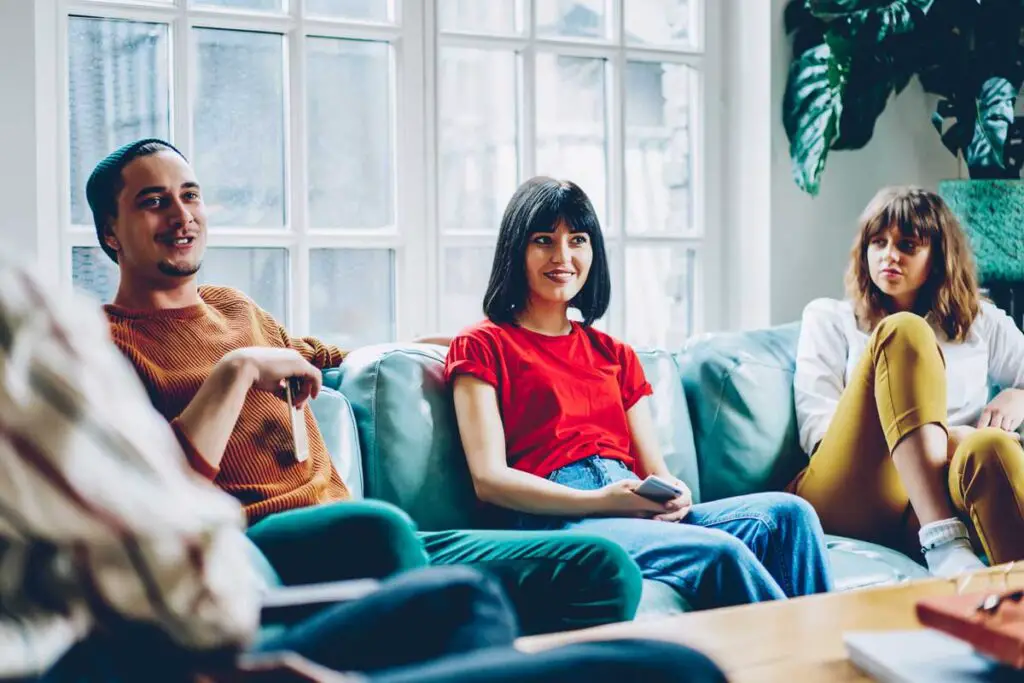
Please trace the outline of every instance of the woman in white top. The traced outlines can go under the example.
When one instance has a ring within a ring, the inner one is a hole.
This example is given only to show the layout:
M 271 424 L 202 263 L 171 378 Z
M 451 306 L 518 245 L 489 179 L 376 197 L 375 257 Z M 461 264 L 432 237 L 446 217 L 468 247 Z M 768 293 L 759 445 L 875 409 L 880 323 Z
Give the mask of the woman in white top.
M 970 544 L 972 537 L 993 564 L 1024 558 L 1024 454 L 1016 431 L 1024 420 L 1024 335 L 1004 312 L 979 297 L 974 265 L 965 234 L 946 204 L 935 193 L 915 188 L 886 188 L 879 192 L 862 215 L 846 278 L 847 300 L 814 300 L 804 310 L 797 354 L 794 390 L 801 445 L 811 458 L 809 466 L 790 484 L 790 489 L 815 506 L 826 531 L 872 540 L 905 549 L 915 530 L 931 573 L 949 575 L 982 567 Z M 991 401 L 992 386 L 1001 390 Z

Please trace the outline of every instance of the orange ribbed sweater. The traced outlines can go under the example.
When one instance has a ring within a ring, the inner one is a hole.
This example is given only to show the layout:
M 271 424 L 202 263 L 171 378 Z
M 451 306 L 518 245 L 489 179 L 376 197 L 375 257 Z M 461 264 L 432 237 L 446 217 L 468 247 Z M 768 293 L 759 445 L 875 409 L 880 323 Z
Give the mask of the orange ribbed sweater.
M 338 366 L 346 352 L 311 338 L 291 338 L 280 324 L 241 292 L 227 287 L 203 286 L 199 290 L 202 304 L 178 309 L 135 311 L 112 305 L 103 307 L 111 324 L 112 339 L 135 366 L 156 408 L 172 423 L 193 398 L 216 364 L 229 351 L 248 346 L 291 347 L 320 369 Z M 311 456 L 302 464 L 295 460 L 288 408 L 283 400 L 272 394 L 254 389 L 249 392 L 218 469 L 211 468 L 179 429 L 175 430 L 193 467 L 243 503 L 250 524 L 271 513 L 349 498 L 348 491 L 333 466 L 310 408 L 304 408 Z

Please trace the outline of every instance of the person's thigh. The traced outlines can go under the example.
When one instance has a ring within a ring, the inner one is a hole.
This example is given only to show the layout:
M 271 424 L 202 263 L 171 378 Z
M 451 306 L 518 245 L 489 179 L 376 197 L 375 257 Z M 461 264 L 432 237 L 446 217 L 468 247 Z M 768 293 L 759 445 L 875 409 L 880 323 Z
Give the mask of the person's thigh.
M 812 506 L 806 501 L 794 495 L 780 492 L 762 492 L 695 505 L 681 524 L 722 531 L 738 539 L 749 549 L 790 597 L 829 591 L 832 586 L 824 534 L 819 520 Z
M 557 530 L 551 531 L 464 530 L 420 534 L 433 565 L 466 564 L 489 572 L 499 579 L 514 605 L 524 633 L 539 633 L 579 628 L 632 619 L 639 603 L 642 586 L 640 571 L 625 551 L 614 542 L 588 534 Z
M 427 557 L 410 518 L 397 507 L 378 501 L 352 501 L 326 504 L 273 514 L 251 526 L 246 533 L 265 556 L 286 585 L 305 584 L 359 578 L 383 578 L 398 572 L 427 565 Z
M 571 523 L 569 528 L 608 539 L 621 546 L 638 565 L 644 578 L 668 583 L 698 608 L 705 608 L 784 598 L 785 593 L 749 548 L 738 539 L 722 530 L 693 525 L 634 518 L 588 518 Z
M 1024 453 L 1018 435 L 995 428 L 985 428 L 972 433 L 957 448 L 951 460 L 948 476 L 948 483 L 953 503 L 960 512 L 969 518 L 981 547 L 992 564 L 1024 560 Z
M 496 646 L 509 646 L 518 634 L 516 620 L 510 604 L 495 580 L 468 567 L 432 567 L 404 573 L 387 581 L 379 591 L 364 598 L 328 608 L 279 634 L 266 639 L 255 648 L 258 652 L 295 652 L 321 665 L 337 670 L 373 671 Z
M 534 654 L 525 654 L 510 648 L 486 650 L 466 655 L 445 658 L 422 665 L 391 671 L 386 671 L 370 676 L 371 683 L 519 683 L 523 681 L 538 683 L 577 683 L 641 681 L 645 683 L 721 683 L 727 680 L 722 671 L 703 654 L 679 645 L 664 642 L 636 640 L 620 640 L 571 645 Z
M 874 374 L 871 354 L 865 351 L 843 393 L 825 436 L 811 458 L 808 466 L 787 489 L 807 500 L 815 508 L 826 532 L 891 544 L 902 539 L 902 529 L 909 506 L 909 499 L 891 458 L 876 404 Z

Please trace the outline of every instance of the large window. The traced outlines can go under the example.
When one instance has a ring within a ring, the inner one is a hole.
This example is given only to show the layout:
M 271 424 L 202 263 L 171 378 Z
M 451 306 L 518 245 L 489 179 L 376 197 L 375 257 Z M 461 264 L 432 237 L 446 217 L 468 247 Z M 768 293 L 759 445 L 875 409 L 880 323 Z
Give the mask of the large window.
M 97 247 L 83 188 L 90 170 L 109 150 L 139 137 L 167 137 L 192 160 L 207 199 L 211 245 L 201 272 L 202 280 L 239 287 L 286 324 L 347 346 L 395 340 L 430 331 L 452 332 L 479 318 L 502 210 L 518 183 L 537 173 L 574 180 L 591 196 L 606 232 L 613 277 L 612 310 L 598 325 L 637 345 L 676 346 L 703 326 L 703 312 L 717 281 L 705 271 L 710 235 L 705 229 L 707 132 L 702 127 L 706 76 L 704 3 L 691 0 L 60 0 L 65 72 L 62 147 L 68 182 L 62 203 L 62 251 L 74 285 L 108 301 L 117 287 L 117 268 Z

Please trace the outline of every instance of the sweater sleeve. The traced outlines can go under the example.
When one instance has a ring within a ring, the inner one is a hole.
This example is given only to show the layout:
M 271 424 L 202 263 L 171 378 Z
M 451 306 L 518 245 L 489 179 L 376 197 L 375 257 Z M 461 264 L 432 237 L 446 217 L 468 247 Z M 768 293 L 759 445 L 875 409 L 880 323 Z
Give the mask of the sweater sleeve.
M 802 316 L 802 324 L 798 343 L 794 381 L 794 399 L 801 446 L 807 454 L 811 455 L 826 433 L 835 412 L 845 384 L 845 367 L 850 346 L 842 331 L 840 316 L 836 300 L 818 299 L 807 305 Z
M 296 350 L 308 361 L 316 367 L 323 370 L 341 365 L 348 353 L 337 346 L 325 343 L 313 337 L 291 337 L 282 327 L 282 333 L 285 338 L 287 346 Z

